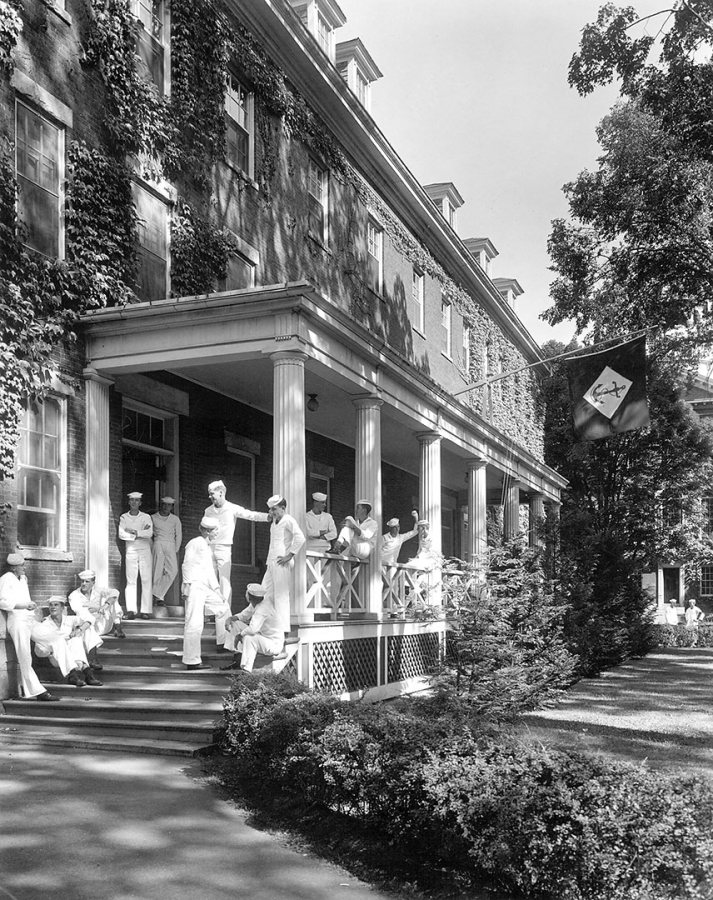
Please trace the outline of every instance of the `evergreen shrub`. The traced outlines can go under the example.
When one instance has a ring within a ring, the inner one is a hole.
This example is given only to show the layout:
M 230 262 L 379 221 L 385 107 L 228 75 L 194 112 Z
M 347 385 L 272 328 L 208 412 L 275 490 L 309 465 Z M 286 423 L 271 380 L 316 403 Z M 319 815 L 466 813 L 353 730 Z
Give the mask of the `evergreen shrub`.
M 693 632 L 686 629 L 684 625 L 653 625 L 654 641 L 655 646 L 664 648 L 669 647 L 691 647 L 693 639 Z M 697 647 L 713 647 L 713 623 L 703 622 L 698 628 Z

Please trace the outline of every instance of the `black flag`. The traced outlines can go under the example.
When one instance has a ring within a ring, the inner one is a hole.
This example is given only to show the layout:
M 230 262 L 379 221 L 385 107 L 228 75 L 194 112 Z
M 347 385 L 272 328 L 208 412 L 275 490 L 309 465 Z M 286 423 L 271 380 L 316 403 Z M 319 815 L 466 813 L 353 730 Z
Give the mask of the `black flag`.
M 581 440 L 596 440 L 614 434 L 637 429 L 650 424 L 646 393 L 646 336 L 642 336 L 605 351 L 572 358 L 566 361 L 575 435 Z

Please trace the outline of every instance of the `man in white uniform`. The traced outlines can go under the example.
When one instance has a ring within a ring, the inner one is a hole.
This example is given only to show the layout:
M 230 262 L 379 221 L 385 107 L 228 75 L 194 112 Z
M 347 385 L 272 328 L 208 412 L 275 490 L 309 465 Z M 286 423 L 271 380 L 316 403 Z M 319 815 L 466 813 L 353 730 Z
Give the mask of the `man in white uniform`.
M 118 601 L 119 593 L 116 589 L 96 588 L 96 573 L 92 570 L 88 569 L 79 573 L 80 587 L 69 594 L 68 602 L 71 612 L 84 622 L 88 622 L 92 627 L 84 633 L 84 644 L 88 659 L 93 669 L 100 672 L 103 668 L 98 660 L 97 649 L 102 643 L 100 637 L 111 632 L 118 637 L 125 637 L 121 624 L 122 610 Z
M 314 492 L 312 496 L 312 509 L 306 513 L 306 549 L 310 551 L 327 552 L 331 549 L 331 543 L 337 536 L 337 530 L 332 516 L 326 512 L 327 495 L 321 492 Z
M 7 558 L 8 571 L 0 579 L 0 607 L 7 615 L 7 629 L 13 641 L 20 671 L 20 694 L 25 699 L 36 699 L 42 701 L 58 701 L 58 697 L 51 694 L 43 687 L 32 666 L 31 637 L 32 628 L 38 621 L 35 613 L 37 606 L 31 599 L 24 571 L 25 558 L 19 553 L 10 553 Z
M 356 504 L 356 517 L 347 516 L 342 524 L 334 549 L 338 553 L 352 560 L 349 564 L 355 578 L 357 574 L 354 570 L 359 566 L 360 562 L 368 559 L 375 547 L 378 530 L 378 523 L 370 517 L 371 505 L 367 499 L 359 499 Z M 349 589 L 349 576 L 345 568 L 343 572 L 337 569 L 337 577 L 334 584 L 334 589 L 338 589 L 336 600 L 331 601 L 338 606 L 344 606 Z M 355 582 L 353 576 L 350 581 Z
M 245 598 L 248 604 L 245 608 L 235 615 L 231 616 L 226 622 L 226 637 L 223 648 L 234 653 L 232 662 L 228 666 L 220 667 L 222 671 L 236 670 L 240 668 L 242 648 L 241 638 L 249 623 L 257 606 L 265 596 L 265 589 L 262 584 L 250 583 L 246 589 Z
M 381 559 L 383 567 L 391 567 L 396 565 L 402 544 L 417 535 L 417 526 L 405 533 L 400 533 L 400 520 L 397 518 L 392 518 L 387 523 L 388 531 L 382 535 L 382 544 Z M 414 509 L 411 514 L 414 519 L 414 526 L 418 519 L 418 512 Z
M 208 493 L 212 503 L 205 511 L 205 517 L 217 519 L 218 525 L 217 534 L 211 545 L 213 554 L 218 572 L 221 592 L 229 606 L 232 594 L 231 577 L 232 548 L 236 521 L 239 518 L 255 522 L 266 522 L 270 520 L 267 514 L 247 509 L 226 500 L 226 487 L 222 481 L 214 481 L 209 484 Z
M 67 682 L 78 687 L 89 686 L 100 686 L 104 684 L 94 674 L 89 664 L 85 650 L 84 635 L 93 631 L 91 624 L 73 615 L 66 615 L 66 600 L 60 596 L 53 596 L 48 599 L 49 615 L 35 624 L 32 630 L 32 639 L 35 643 L 35 651 L 38 656 L 48 657 L 53 666 L 59 669 Z M 102 641 L 96 634 L 95 639 Z
M 211 546 L 220 527 L 214 518 L 204 517 L 199 524 L 200 535 L 187 543 L 182 566 L 182 587 L 181 592 L 186 604 L 182 662 L 188 670 L 209 668 L 202 663 L 201 650 L 201 639 L 203 631 L 205 611 L 215 616 L 216 640 L 220 649 L 224 646 L 226 635 L 225 624 L 230 614 L 230 607 L 220 591 L 220 584 L 215 569 Z
M 150 619 L 152 610 L 152 564 L 151 541 L 153 534 L 153 522 L 149 515 L 140 511 L 142 492 L 130 492 L 128 496 L 130 510 L 122 514 L 119 520 L 118 537 L 125 542 L 125 556 L 126 578 L 125 597 L 127 610 L 126 618 L 131 620 L 137 616 L 137 579 L 141 576 L 141 610 L 139 617 L 143 619 Z
M 182 541 L 182 526 L 180 520 L 173 512 L 174 498 L 167 496 L 162 498 L 160 502 L 159 511 L 151 516 L 153 527 L 153 595 L 156 605 L 161 606 L 165 605 L 165 595 L 171 587 L 178 573 L 178 554 Z
M 296 554 L 305 543 L 305 536 L 294 517 L 286 513 L 286 501 L 281 495 L 277 494 L 270 497 L 267 502 L 272 523 L 270 530 L 270 543 L 266 561 L 267 569 L 262 583 L 266 590 L 265 598 L 273 603 L 283 632 L 290 632 L 290 578 Z
M 251 604 L 240 613 L 228 620 L 229 627 L 234 634 L 232 645 L 237 652 L 242 652 L 239 667 L 246 671 L 252 671 L 256 655 L 260 653 L 274 657 L 279 655 L 284 647 L 284 630 L 277 611 L 272 600 L 267 596 L 264 585 L 253 584 L 248 586 L 247 594 Z M 229 668 L 237 668 L 237 664 L 233 663 Z

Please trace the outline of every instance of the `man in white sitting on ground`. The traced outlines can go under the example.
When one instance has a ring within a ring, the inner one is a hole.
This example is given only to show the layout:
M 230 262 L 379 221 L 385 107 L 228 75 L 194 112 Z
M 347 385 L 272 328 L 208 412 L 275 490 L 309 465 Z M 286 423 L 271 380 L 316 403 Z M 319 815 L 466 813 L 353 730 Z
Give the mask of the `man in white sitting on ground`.
M 119 638 L 126 638 L 121 623 L 122 611 L 119 601 L 119 593 L 117 589 L 101 588 L 96 587 L 96 573 L 89 568 L 79 573 L 80 587 L 70 593 L 68 599 L 68 605 L 73 614 L 91 625 L 91 629 L 85 632 L 85 649 L 92 668 L 100 672 L 102 668 L 97 656 L 97 648 L 103 643 L 93 641 L 93 635 L 103 636 L 110 633 Z
M 286 512 L 287 500 L 278 493 L 268 498 L 267 504 L 271 521 L 270 541 L 266 563 L 267 568 L 262 583 L 266 590 L 266 598 L 273 602 L 283 632 L 289 632 L 291 627 L 290 602 L 291 575 L 294 567 L 294 558 L 305 542 L 305 536 L 295 518 Z
M 32 639 L 35 644 L 35 652 L 38 657 L 48 657 L 52 665 L 60 670 L 67 682 L 78 687 L 89 686 L 101 686 L 102 682 L 97 678 L 89 664 L 85 649 L 85 634 L 93 635 L 93 639 L 101 643 L 101 639 L 93 630 L 92 625 L 76 616 L 66 614 L 66 599 L 61 596 L 52 596 L 45 602 L 50 612 L 41 622 L 37 622 L 32 630 Z
M 234 662 L 224 669 L 240 668 L 245 671 L 252 671 L 256 656 L 260 653 L 274 658 L 280 655 L 284 649 L 285 637 L 281 619 L 272 599 L 268 597 L 264 584 L 248 584 L 246 595 L 249 605 L 238 614 L 229 618 L 227 622 L 228 635 L 224 647 L 235 652 Z
M 35 699 L 41 701 L 56 701 L 60 699 L 46 690 L 41 683 L 32 665 L 31 635 L 33 627 L 38 623 L 37 606 L 31 599 L 28 585 L 24 570 L 25 562 L 23 555 L 16 552 L 8 555 L 7 560 L 8 571 L 0 577 L 0 609 L 7 614 L 7 629 L 14 644 L 19 670 L 19 685 L 20 695 L 25 699 Z
M 204 516 L 199 525 L 199 536 L 189 541 L 186 545 L 182 569 L 182 584 L 181 593 L 185 600 L 185 621 L 182 660 L 187 670 L 195 670 L 209 668 L 202 662 L 201 649 L 201 640 L 204 627 L 204 619 L 206 612 L 215 616 L 216 641 L 219 648 L 223 647 L 226 636 L 225 624 L 231 612 L 229 604 L 221 592 L 221 587 L 215 568 L 211 544 L 215 539 L 219 526 L 216 519 Z
M 208 493 L 212 503 L 205 509 L 204 517 L 212 518 L 216 520 L 218 527 L 216 535 L 211 545 L 220 584 L 220 591 L 230 606 L 232 592 L 231 579 L 232 549 L 237 518 L 255 522 L 270 522 L 268 514 L 250 510 L 226 500 L 227 489 L 222 480 L 212 481 L 208 486 Z
M 168 495 L 161 499 L 158 511 L 151 516 L 153 527 L 152 561 L 153 567 L 153 595 L 156 606 L 164 606 L 166 594 L 173 584 L 178 573 L 178 554 L 182 541 L 182 525 L 180 519 L 172 512 L 176 500 Z
M 137 491 L 128 493 L 129 511 L 121 515 L 119 520 L 118 535 L 125 544 L 125 563 L 126 575 L 125 598 L 127 611 L 126 618 L 130 620 L 135 618 L 137 613 L 137 585 L 139 574 L 141 579 L 141 610 L 138 618 L 147 619 L 151 618 L 152 608 L 152 559 L 151 540 L 153 536 L 153 523 L 150 516 L 140 510 L 143 494 Z
M 328 552 L 331 548 L 331 542 L 337 538 L 337 531 L 333 517 L 326 511 L 327 495 L 321 492 L 314 492 L 312 496 L 312 507 L 306 514 L 306 547 L 307 551 Z

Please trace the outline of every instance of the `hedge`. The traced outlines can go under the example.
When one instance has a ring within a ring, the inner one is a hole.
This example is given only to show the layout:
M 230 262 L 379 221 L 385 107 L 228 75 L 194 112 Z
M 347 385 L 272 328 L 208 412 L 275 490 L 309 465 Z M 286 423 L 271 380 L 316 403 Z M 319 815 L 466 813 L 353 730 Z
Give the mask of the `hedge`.
M 462 714 L 458 705 L 441 697 L 376 705 L 344 703 L 285 679 L 241 676 L 225 701 L 223 747 L 237 759 L 236 777 L 259 761 L 261 775 L 272 787 L 301 800 L 344 814 L 398 848 L 435 867 L 447 867 L 477 885 L 483 881 L 523 897 L 565 900 L 710 900 L 713 896 L 713 840 L 708 836 L 713 815 L 713 792 L 704 780 L 693 777 L 675 777 L 578 753 L 526 746 L 507 733 Z
M 690 647 L 693 639 L 693 633 L 684 626 L 685 625 L 657 625 L 653 627 L 655 646 L 662 647 Z M 698 629 L 697 647 L 713 647 L 713 623 L 703 622 Z

